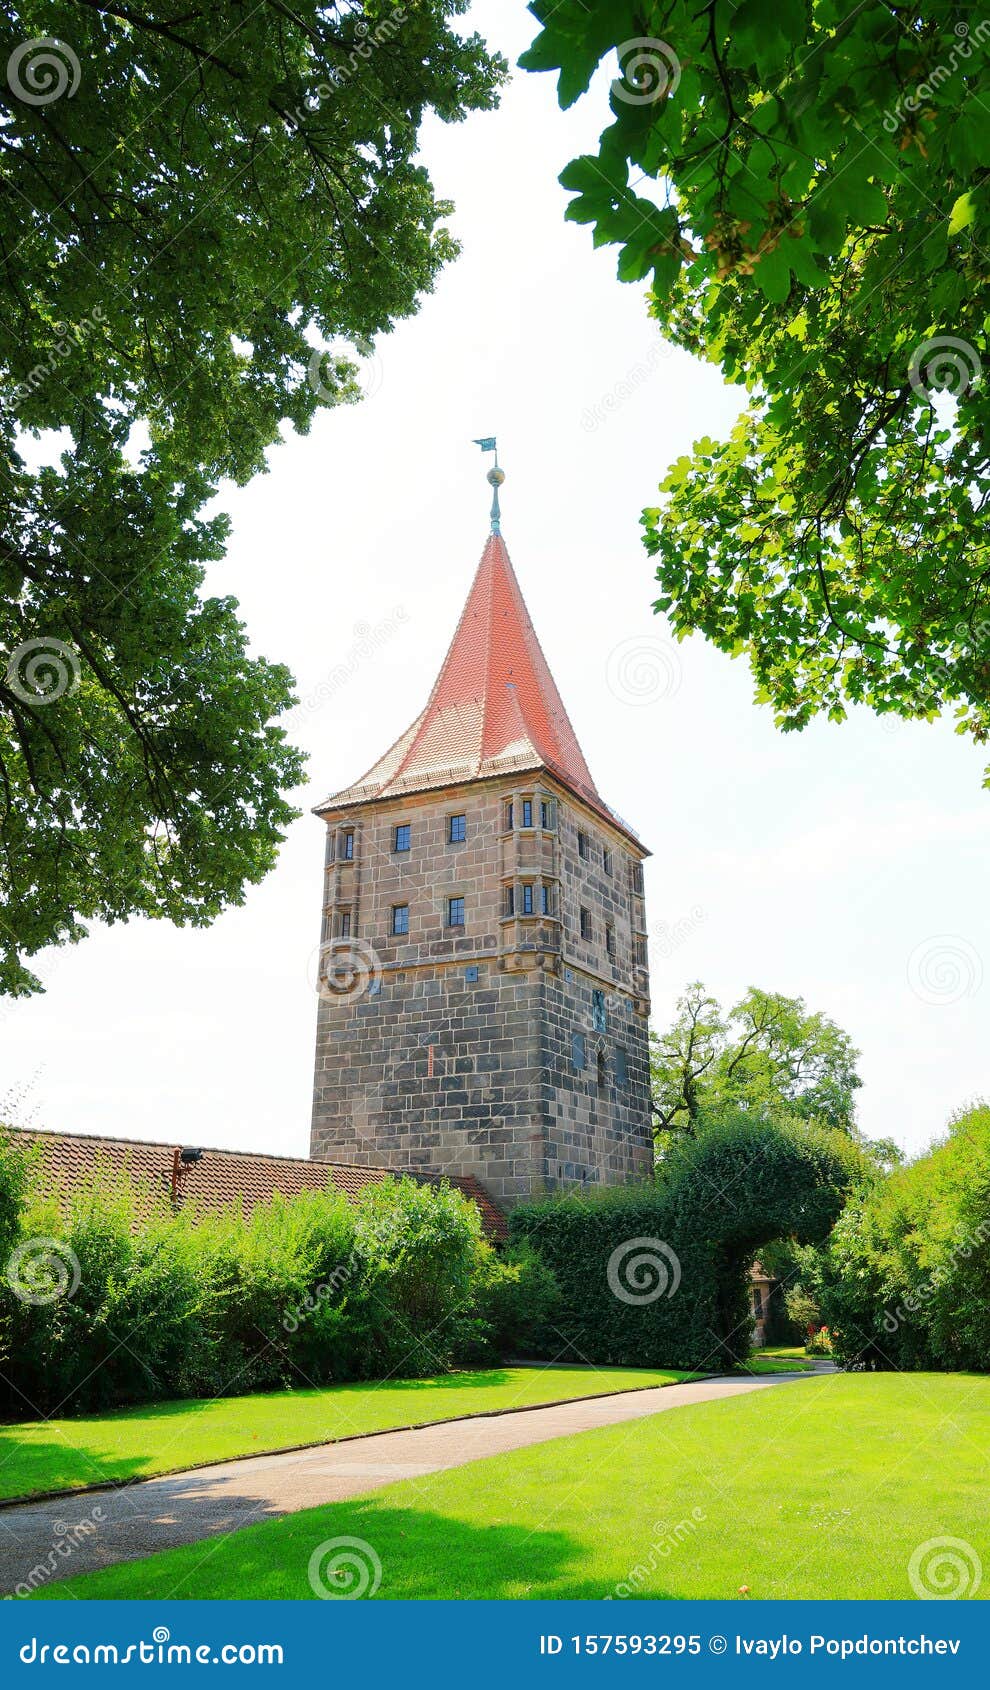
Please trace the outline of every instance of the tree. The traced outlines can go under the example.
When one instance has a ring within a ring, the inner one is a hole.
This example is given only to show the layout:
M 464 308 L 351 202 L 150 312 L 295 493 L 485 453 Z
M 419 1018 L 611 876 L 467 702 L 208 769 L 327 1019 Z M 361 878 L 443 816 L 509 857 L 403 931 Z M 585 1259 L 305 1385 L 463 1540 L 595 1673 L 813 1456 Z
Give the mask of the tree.
M 842 0 L 667 0 L 645 5 L 599 0 L 537 0 L 532 8 L 545 27 L 522 62 L 533 70 L 557 69 L 562 106 L 582 94 L 600 60 L 617 47 L 620 64 L 598 153 L 571 161 L 560 179 L 575 195 L 566 215 L 593 225 L 595 242 L 618 244 L 620 279 L 652 278 L 651 309 L 665 335 L 746 385 L 748 405 L 728 441 L 703 440 L 665 476 L 662 505 L 644 512 L 646 545 L 657 561 L 658 600 L 679 637 L 698 629 L 726 653 L 749 656 L 760 701 L 772 705 L 781 728 L 800 729 L 818 712 L 842 720 L 850 702 L 922 719 L 951 706 L 958 730 L 983 743 L 990 732 L 990 579 L 982 522 L 990 495 L 990 383 L 981 377 L 987 351 L 990 190 L 990 22 L 968 23 L 950 1 Z
M 979 1101 L 951 1119 L 947 1135 L 917 1160 L 865 1185 L 848 1206 L 820 1257 L 816 1289 L 837 1353 L 847 1365 L 871 1368 L 987 1370 L 990 1347 L 990 1107 Z
M 79 938 L 87 918 L 117 919 L 133 913 L 206 923 L 270 867 L 292 810 L 282 794 L 300 780 L 301 762 L 275 721 L 292 701 L 288 671 L 249 654 L 234 600 L 200 597 L 205 564 L 222 556 L 227 520 L 202 513 L 223 478 L 245 483 L 289 424 L 305 432 L 318 408 L 359 397 L 354 358 L 411 311 L 456 247 L 441 223 L 446 212 L 416 154 L 420 124 L 428 109 L 447 122 L 493 104 L 504 67 L 475 36 L 462 40 L 451 26 L 466 0 L 426 0 L 407 11 L 381 0 L 262 2 L 242 11 L 208 0 L 190 10 L 143 0 L 9 0 L 0 10 L 0 379 L 0 460 L 4 517 L 0 547 L 0 862 L 0 989 L 19 994 L 39 986 L 24 961 L 46 945 Z
M 803 1000 L 751 988 L 726 1015 L 698 981 L 678 999 L 677 1018 L 666 1034 L 651 1033 L 651 1068 L 655 1124 L 658 1131 L 681 1130 L 693 1137 L 703 1116 L 714 1116 L 726 1108 L 771 1111 L 776 1108 L 854 1135 L 855 1091 L 862 1085 L 856 1067 L 859 1054 L 846 1033 L 821 1012 L 809 1012 Z

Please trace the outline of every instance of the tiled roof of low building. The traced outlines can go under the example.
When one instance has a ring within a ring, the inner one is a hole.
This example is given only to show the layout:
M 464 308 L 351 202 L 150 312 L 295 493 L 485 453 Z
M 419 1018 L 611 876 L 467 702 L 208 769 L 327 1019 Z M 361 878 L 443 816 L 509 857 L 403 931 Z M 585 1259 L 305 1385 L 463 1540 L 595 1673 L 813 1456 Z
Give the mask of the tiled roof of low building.
M 367 1167 L 233 1150 L 204 1148 L 201 1160 L 192 1164 L 181 1185 L 182 1200 L 192 1200 L 206 1212 L 224 1212 L 240 1203 L 246 1215 L 277 1192 L 286 1199 L 310 1190 L 338 1189 L 353 1199 L 365 1186 L 404 1174 L 420 1183 L 438 1185 L 445 1180 L 477 1204 L 486 1236 L 495 1241 L 507 1237 L 506 1218 L 480 1182 L 473 1177 L 429 1175 L 409 1170 L 390 1170 L 380 1166 Z M 57 1190 L 65 1190 L 105 1168 L 128 1172 L 135 1181 L 167 1196 L 171 1193 L 175 1144 L 12 1128 L 16 1138 L 38 1146 L 46 1179 Z

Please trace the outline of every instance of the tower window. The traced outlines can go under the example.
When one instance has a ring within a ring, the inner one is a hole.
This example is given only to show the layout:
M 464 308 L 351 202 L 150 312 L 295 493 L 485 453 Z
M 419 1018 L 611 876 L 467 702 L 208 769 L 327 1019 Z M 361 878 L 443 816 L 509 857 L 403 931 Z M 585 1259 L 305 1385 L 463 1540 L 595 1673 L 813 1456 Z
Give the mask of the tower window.
M 580 935 L 582 939 L 591 941 L 592 936 L 592 923 L 590 911 L 586 908 L 582 906 L 580 909 Z
M 450 843 L 463 842 L 466 838 L 466 814 L 451 815 L 449 819 L 448 838 Z
M 522 801 L 522 819 L 521 824 L 523 828 L 531 828 L 533 825 L 533 804 L 532 800 L 527 798 Z
M 615 1047 L 613 1063 L 616 1084 L 624 1088 L 628 1082 L 627 1052 L 623 1047 Z
M 350 937 L 352 930 L 352 913 L 350 909 L 345 909 L 340 911 L 338 919 L 338 932 L 340 937 Z
M 450 897 L 447 903 L 447 926 L 454 928 L 463 928 L 465 924 L 465 901 L 463 897 Z
M 545 830 L 553 830 L 554 826 L 554 813 L 552 800 L 544 798 L 540 803 L 541 827 Z
M 630 865 L 630 881 L 632 892 L 637 895 L 642 895 L 644 889 L 642 865 L 635 863 Z
M 352 861 L 354 858 L 354 834 L 353 830 L 346 830 L 341 835 L 341 859 L 345 861 Z
M 541 913 L 545 916 L 551 915 L 552 911 L 552 901 L 551 888 L 544 883 L 541 887 Z
M 616 955 L 615 936 L 614 927 L 611 923 L 607 923 L 605 927 L 605 935 L 606 951 L 609 958 L 614 961 Z
M 507 916 L 513 916 L 515 909 L 515 891 L 514 886 L 510 885 L 506 888 L 506 897 L 505 906 Z
M 607 876 L 611 877 L 613 873 L 613 859 L 612 852 L 608 847 L 603 847 L 603 868 L 604 872 Z
M 592 1016 L 593 1026 L 596 1031 L 603 1033 L 607 1030 L 605 996 L 604 991 L 595 988 L 592 992 Z
M 510 800 L 505 807 L 505 827 L 507 831 L 511 831 L 514 827 L 514 805 Z
M 409 933 L 409 905 L 403 904 L 392 907 L 392 919 L 391 930 L 394 935 L 404 935 Z
M 532 884 L 526 883 L 522 887 L 523 899 L 522 913 L 526 915 L 530 915 L 534 913 L 534 889 Z
M 411 848 L 411 824 L 400 824 L 395 827 L 394 834 L 393 848 L 396 853 L 408 853 Z
M 579 830 L 577 836 L 578 853 L 580 858 L 587 859 L 589 855 L 589 841 L 588 837 L 584 832 Z
M 599 1090 L 604 1090 L 607 1083 L 607 1063 L 605 1054 L 603 1050 L 597 1051 L 596 1068 L 596 1073 L 597 1083 Z
M 647 942 L 644 936 L 636 935 L 633 940 L 633 957 L 634 965 L 641 968 L 647 967 Z
M 584 1070 L 586 1063 L 585 1041 L 583 1033 L 575 1031 L 572 1035 L 571 1054 L 571 1061 L 572 1069 L 576 1072 Z

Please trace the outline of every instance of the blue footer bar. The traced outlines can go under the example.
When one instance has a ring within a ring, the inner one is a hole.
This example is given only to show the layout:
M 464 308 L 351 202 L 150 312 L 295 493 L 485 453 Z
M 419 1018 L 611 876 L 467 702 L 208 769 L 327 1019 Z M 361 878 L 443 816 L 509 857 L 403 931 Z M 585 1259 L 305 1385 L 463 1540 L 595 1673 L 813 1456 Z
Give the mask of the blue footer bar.
M 456 1682 L 467 1690 L 519 1690 L 582 1683 L 740 1686 L 788 1682 L 886 1685 L 907 1680 L 967 1685 L 986 1671 L 990 1608 L 980 1601 L 744 1602 L 549 1602 L 367 1602 L 332 1600 L 302 1604 L 271 1602 L 167 1602 L 7 1603 L 0 1610 L 0 1683 L 30 1684 L 79 1678 L 86 1683 L 113 1683 L 128 1675 L 190 1673 L 224 1680 L 247 1675 L 255 1683 L 367 1685 Z

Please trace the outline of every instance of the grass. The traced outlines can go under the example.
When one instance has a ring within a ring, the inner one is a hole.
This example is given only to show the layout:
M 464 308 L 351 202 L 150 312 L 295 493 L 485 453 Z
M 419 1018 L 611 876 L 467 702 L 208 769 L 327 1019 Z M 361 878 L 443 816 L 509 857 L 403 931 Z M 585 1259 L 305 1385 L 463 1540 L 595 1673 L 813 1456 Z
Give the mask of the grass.
M 455 1418 L 465 1415 L 666 1384 L 691 1376 L 681 1372 L 611 1368 L 509 1367 L 420 1379 L 259 1394 L 213 1400 L 185 1400 L 136 1407 L 88 1417 L 0 1425 L 0 1495 L 2 1499 L 165 1473 L 239 1456 L 330 1441 L 351 1435 Z
M 664 1413 L 532 1447 L 387 1488 L 362 1499 L 326 1506 L 45 1588 L 46 1598 L 312 1598 L 307 1571 L 315 1549 L 336 1537 L 361 1538 L 382 1564 L 379 1598 L 735 1597 L 745 1585 L 751 1598 L 913 1598 L 908 1565 L 919 1546 L 942 1535 L 960 1539 L 990 1568 L 990 1525 L 986 1505 L 987 1460 L 990 1453 L 990 1378 L 962 1375 L 836 1374 Z
M 760 1350 L 751 1354 L 745 1363 L 740 1364 L 737 1371 L 754 1375 L 762 1375 L 797 1372 L 797 1373 L 813 1371 L 813 1363 L 802 1351 L 772 1350 Z

